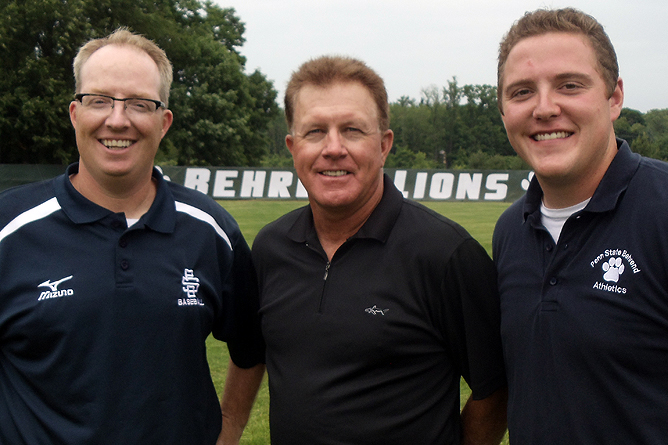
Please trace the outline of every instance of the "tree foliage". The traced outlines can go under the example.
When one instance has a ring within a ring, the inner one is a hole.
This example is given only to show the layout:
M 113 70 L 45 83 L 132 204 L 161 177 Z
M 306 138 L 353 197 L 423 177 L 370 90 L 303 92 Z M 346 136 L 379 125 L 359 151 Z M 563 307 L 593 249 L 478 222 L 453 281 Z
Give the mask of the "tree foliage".
M 616 136 L 628 140 L 633 151 L 645 156 L 668 161 L 668 109 L 651 110 L 644 114 L 636 110 L 624 108 L 619 117 L 614 124 Z
M 71 64 L 79 47 L 88 40 L 106 35 L 122 25 L 153 40 L 164 49 L 174 66 L 174 79 L 169 105 L 176 118 L 163 142 L 158 157 L 164 162 L 185 165 L 226 165 L 249 166 L 259 164 L 269 144 L 267 125 L 277 115 L 276 90 L 259 70 L 249 74 L 244 73 L 245 58 L 239 53 L 243 42 L 244 25 L 232 9 L 222 9 L 209 1 L 183 0 L 8 0 L 0 5 L 0 106 L 0 163 L 70 163 L 78 157 L 67 109 L 75 89 Z
M 435 168 L 483 168 L 496 169 L 527 168 L 515 154 L 507 139 L 497 106 L 496 87 L 488 85 L 459 85 L 455 77 L 446 86 L 441 88 L 434 86 L 423 89 L 420 102 L 404 96 L 391 105 L 391 126 L 395 134 L 395 149 L 388 159 L 388 166 L 395 162 L 394 157 L 402 156 L 404 160 L 400 162 L 405 168 L 406 157 L 403 149 L 424 154 L 424 158 L 416 158 L 416 165 L 430 164 Z

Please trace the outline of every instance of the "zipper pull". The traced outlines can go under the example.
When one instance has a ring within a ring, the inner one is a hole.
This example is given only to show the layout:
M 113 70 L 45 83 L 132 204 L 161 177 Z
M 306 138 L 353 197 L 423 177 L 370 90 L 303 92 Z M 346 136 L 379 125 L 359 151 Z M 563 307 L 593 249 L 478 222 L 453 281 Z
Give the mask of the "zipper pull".
M 328 276 L 328 274 L 331 263 L 328 261 L 326 265 L 325 272 L 323 279 L 323 280 L 327 280 Z

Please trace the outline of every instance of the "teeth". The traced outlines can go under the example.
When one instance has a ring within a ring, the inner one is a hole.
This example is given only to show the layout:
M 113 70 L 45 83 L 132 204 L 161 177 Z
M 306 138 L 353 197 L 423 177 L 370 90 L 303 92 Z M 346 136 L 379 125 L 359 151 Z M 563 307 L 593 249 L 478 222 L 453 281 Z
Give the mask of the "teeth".
M 565 132 L 561 131 L 563 132 L 555 132 L 547 134 L 538 134 L 533 137 L 537 141 L 543 141 L 556 139 L 565 138 L 569 136 L 569 133 Z
M 102 144 L 109 148 L 115 147 L 116 148 L 126 148 L 132 144 L 132 141 L 128 140 L 101 140 Z
M 347 174 L 347 171 L 343 170 L 339 170 L 335 171 L 323 171 L 322 174 L 328 176 L 338 177 L 339 176 L 343 176 Z

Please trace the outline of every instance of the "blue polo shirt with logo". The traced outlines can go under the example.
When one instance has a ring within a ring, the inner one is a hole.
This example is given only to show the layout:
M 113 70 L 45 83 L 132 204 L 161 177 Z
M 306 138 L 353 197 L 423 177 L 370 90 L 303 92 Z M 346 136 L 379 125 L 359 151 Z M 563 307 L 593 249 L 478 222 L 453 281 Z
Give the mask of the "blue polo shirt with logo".
M 541 188 L 534 177 L 526 195 L 508 209 L 498 221 L 494 236 L 493 253 L 498 272 L 502 319 L 501 326 L 509 388 L 509 430 L 511 443 L 600 444 L 624 443 L 643 444 L 666 443 L 668 433 L 668 164 L 633 154 L 626 142 L 618 139 L 618 152 L 587 206 L 566 221 L 557 245 L 541 223 L 540 213 Z
M 0 444 L 214 444 L 221 428 L 221 411 L 208 366 L 205 341 L 210 334 L 228 343 L 232 359 L 240 367 L 249 367 L 263 361 L 263 347 L 257 319 L 257 300 L 249 249 L 234 219 L 211 199 L 202 194 L 164 180 L 156 170 L 153 176 L 159 187 L 151 209 L 128 229 L 124 214 L 114 213 L 87 200 L 74 189 L 67 177 L 79 168 L 75 163 L 63 177 L 10 190 L 0 195 Z

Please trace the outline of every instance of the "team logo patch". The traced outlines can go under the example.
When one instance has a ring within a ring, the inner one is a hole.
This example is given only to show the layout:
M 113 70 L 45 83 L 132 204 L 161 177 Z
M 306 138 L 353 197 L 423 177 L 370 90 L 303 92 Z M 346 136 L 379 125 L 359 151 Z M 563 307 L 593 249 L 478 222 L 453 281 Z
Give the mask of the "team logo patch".
M 185 298 L 178 299 L 178 306 L 204 306 L 203 302 L 197 295 L 200 285 L 200 280 L 194 275 L 194 271 L 191 269 L 185 269 L 182 279 L 182 289 L 185 294 Z
M 621 294 L 627 294 L 627 288 L 618 285 L 623 276 L 640 273 L 641 270 L 631 254 L 627 250 L 617 249 L 607 249 L 590 262 L 590 266 L 595 269 L 598 269 L 601 274 L 601 279 L 596 281 L 593 286 L 594 289 Z
M 45 281 L 37 286 L 38 288 L 43 287 L 50 289 L 40 293 L 38 300 L 39 301 L 55 298 L 59 298 L 74 295 L 74 290 L 70 288 L 71 289 L 59 289 L 59 286 L 63 283 L 72 279 L 74 275 L 70 275 L 70 276 L 62 278 L 53 282 L 50 279 Z

